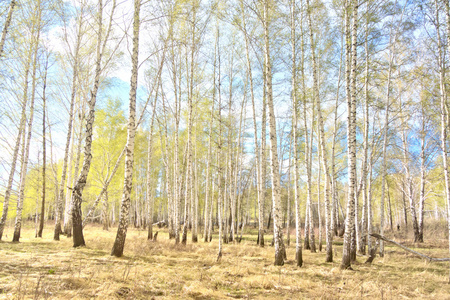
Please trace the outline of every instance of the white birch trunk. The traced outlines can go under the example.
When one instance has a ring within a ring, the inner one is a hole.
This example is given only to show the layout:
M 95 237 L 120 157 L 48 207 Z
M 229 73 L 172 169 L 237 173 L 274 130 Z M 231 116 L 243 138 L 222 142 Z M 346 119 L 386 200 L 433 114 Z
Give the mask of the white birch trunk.
M 310 42 L 312 49 L 313 78 L 313 98 L 317 108 L 319 132 L 319 141 L 322 158 L 322 164 L 325 176 L 325 182 L 324 186 L 325 192 L 325 199 L 326 221 L 326 239 L 327 249 L 326 262 L 333 262 L 332 241 L 333 238 L 331 228 L 331 216 L 330 193 L 331 180 L 328 168 L 328 164 L 324 124 L 319 98 L 319 90 L 316 58 L 313 34 L 309 0 L 307 0 L 308 22 L 309 30 Z
M 80 20 L 78 20 L 77 33 L 77 39 L 74 51 L 73 72 L 72 77 L 72 81 L 71 94 L 69 108 L 69 116 L 67 133 L 63 164 L 61 179 L 58 196 L 56 200 L 55 222 L 54 235 L 54 240 L 59 240 L 59 236 L 62 232 L 61 225 L 61 221 L 63 217 L 63 206 L 64 192 L 66 183 L 66 179 L 68 166 L 69 154 L 69 150 L 71 142 L 73 121 L 74 108 L 75 100 L 77 92 L 77 83 L 79 63 L 79 50 L 81 46 L 81 39 L 82 16 L 80 16 Z
M 270 144 L 271 177 L 272 181 L 272 195 L 274 236 L 275 258 L 274 264 L 280 266 L 284 264 L 285 252 L 283 241 L 282 230 L 281 196 L 281 191 L 278 156 L 277 143 L 276 123 L 273 99 L 271 61 L 270 57 L 269 34 L 270 13 L 269 10 L 269 0 L 265 0 L 264 5 L 264 15 L 263 19 L 264 29 L 264 51 L 265 61 L 264 66 L 265 72 L 266 94 L 267 104 L 269 112 Z
M 357 39 L 358 5 L 357 0 L 354 0 L 351 7 L 348 0 L 346 4 L 346 16 L 347 24 L 346 28 L 349 28 L 349 18 L 350 8 L 353 8 L 353 26 L 351 40 L 351 55 L 350 52 L 350 31 L 346 29 L 347 60 L 346 67 L 347 81 L 347 101 L 348 113 L 347 122 L 348 158 L 348 196 L 344 239 L 343 250 L 343 255 L 341 265 L 341 269 L 351 269 L 351 261 L 355 259 L 356 253 L 356 245 L 354 244 L 355 236 L 355 207 L 356 171 L 356 59 L 357 51 L 356 47 Z M 351 71 L 350 68 L 350 60 L 351 62 Z
M 112 249 L 111 254 L 118 257 L 122 256 L 127 232 L 129 211 L 131 200 L 130 196 L 131 196 L 133 172 L 134 150 L 136 126 L 135 128 L 136 108 L 136 95 L 138 76 L 138 65 L 139 43 L 140 14 L 141 0 L 134 0 L 133 35 L 132 66 L 132 71 L 130 85 L 129 116 L 127 130 L 127 142 L 125 160 L 125 171 L 123 192 L 119 217 L 119 225 L 115 241 Z
M 291 93 L 293 113 L 292 127 L 293 131 L 293 142 L 292 142 L 294 161 L 294 199 L 295 213 L 296 235 L 296 254 L 295 258 L 297 267 L 301 267 L 303 263 L 301 239 L 301 229 L 300 206 L 299 174 L 299 156 L 297 144 L 298 134 L 298 113 L 299 109 L 296 90 L 297 82 L 296 72 L 297 74 L 296 62 L 297 58 L 296 53 L 296 22 L 295 24 L 296 16 L 296 4 L 295 0 L 291 0 L 290 5 L 291 38 L 291 49 L 292 79 Z M 289 234 L 288 236 L 288 246 L 289 244 Z

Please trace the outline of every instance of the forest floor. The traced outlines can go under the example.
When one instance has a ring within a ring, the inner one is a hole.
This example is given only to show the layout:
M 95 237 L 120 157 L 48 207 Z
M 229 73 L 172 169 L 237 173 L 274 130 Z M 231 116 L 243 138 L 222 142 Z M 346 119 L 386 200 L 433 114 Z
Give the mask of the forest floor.
M 399 299 L 403 298 L 428 299 L 450 299 L 449 264 L 440 262 L 428 262 L 394 246 L 386 245 L 386 255 L 381 259 L 378 255 L 372 264 L 364 264 L 366 258 L 359 255 L 351 270 L 342 271 L 339 267 L 342 253 L 342 239 L 335 238 L 334 263 L 325 263 L 325 252 L 312 253 L 307 250 L 303 251 L 304 267 L 298 268 L 295 264 L 295 240 L 287 249 L 287 261 L 283 267 L 273 266 L 274 250 L 270 245 L 270 235 L 265 236 L 268 246 L 261 248 L 255 245 L 256 231 L 252 228 L 240 244 L 224 244 L 222 261 L 216 262 L 218 247 L 216 235 L 211 243 L 205 243 L 199 238 L 199 243 L 191 244 L 189 235 L 188 246 L 174 245 L 174 241 L 168 239 L 167 231 L 159 229 L 158 240 L 154 242 L 146 240 L 146 231 L 129 228 L 124 255 L 120 258 L 109 256 L 116 232 L 114 228 L 106 232 L 97 226 L 86 226 L 84 233 L 87 247 L 73 248 L 71 239 L 62 236 L 59 242 L 54 242 L 51 223 L 45 228 L 43 238 L 34 238 L 34 228 L 25 226 L 20 243 L 13 243 L 9 241 L 12 236 L 12 227 L 6 228 L 0 247 L 0 299 L 198 299 L 297 299 L 308 298 L 341 299 L 354 298 Z M 449 257 L 447 239 L 434 238 L 420 245 L 414 244 L 397 233 L 388 235 L 409 247 L 432 257 Z

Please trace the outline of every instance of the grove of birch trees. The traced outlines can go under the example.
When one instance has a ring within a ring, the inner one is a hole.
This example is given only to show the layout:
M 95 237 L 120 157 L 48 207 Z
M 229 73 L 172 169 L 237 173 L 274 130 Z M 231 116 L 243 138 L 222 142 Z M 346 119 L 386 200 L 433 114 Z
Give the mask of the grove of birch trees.
M 13 241 L 19 242 L 24 220 L 34 223 L 37 238 L 45 230 L 54 232 L 54 240 L 73 238 L 73 247 L 86 246 L 83 232 L 97 222 L 106 230 L 117 230 L 116 240 L 111 242 L 111 255 L 123 256 L 128 226 L 146 230 L 147 239 L 156 241 L 157 227 L 166 227 L 174 244 L 219 242 L 218 261 L 229 243 L 239 243 L 252 228 L 256 232 L 255 245 L 274 248 L 274 265 L 284 265 L 287 247 L 292 246 L 291 235 L 295 236 L 296 266 L 303 266 L 302 251 L 326 251 L 326 262 L 334 261 L 333 239 L 343 237 L 342 269 L 350 268 L 359 253 L 384 253 L 383 241 L 376 242 L 368 234 L 410 230 L 417 244 L 433 238 L 427 231 L 429 224 L 438 224 L 450 233 L 449 117 L 450 69 L 450 6 L 448 0 L 332 0 L 228 0 L 152 0 L 148 1 L 84 0 L 14 0 L 0 2 L 2 33 L 0 43 L 0 178 L 0 239 L 5 240 L 4 228 L 14 228 Z

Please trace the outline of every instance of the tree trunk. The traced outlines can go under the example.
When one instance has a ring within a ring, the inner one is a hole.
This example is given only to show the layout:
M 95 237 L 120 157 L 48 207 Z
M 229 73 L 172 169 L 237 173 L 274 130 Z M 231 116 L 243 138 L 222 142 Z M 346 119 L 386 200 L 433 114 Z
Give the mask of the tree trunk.
M 108 197 L 108 193 L 106 190 L 103 199 L 102 220 L 103 218 L 103 230 L 109 230 L 110 223 L 109 220 L 108 212 L 109 206 Z
M 445 189 L 447 212 L 447 221 L 448 231 L 450 235 L 450 179 L 448 167 L 447 138 L 448 120 L 447 122 L 448 114 L 447 97 L 447 93 L 445 83 L 446 82 L 445 73 L 444 55 L 442 54 L 441 47 L 441 43 L 440 30 L 438 1 L 435 0 L 435 8 L 437 33 L 438 49 L 438 56 L 440 92 L 441 125 L 441 145 L 443 164 L 445 185 Z M 450 38 L 450 9 L 448 1 L 444 1 L 445 3 L 447 19 L 447 39 Z M 449 252 L 450 250 L 450 237 L 449 239 Z M 449 273 L 449 283 L 450 281 L 450 271 Z M 450 45 L 448 45 L 449 49 L 450 51 Z
M 269 10 L 269 0 L 265 0 L 264 5 L 264 16 L 263 20 L 264 30 L 264 70 L 265 68 L 264 78 L 266 89 L 265 91 L 269 113 L 270 143 L 271 176 L 272 182 L 272 194 L 274 233 L 275 259 L 274 264 L 280 266 L 284 264 L 285 252 L 281 227 L 282 227 L 281 208 L 281 192 L 279 168 L 277 141 L 276 122 L 274 108 L 272 86 L 272 77 L 270 53 L 269 42 L 269 24 L 271 16 Z
M 424 223 L 424 216 L 425 196 L 426 174 L 425 176 L 426 169 L 425 146 L 425 140 L 426 136 L 425 131 L 425 118 L 424 103 L 425 102 L 421 101 L 422 124 L 421 125 L 421 146 L 420 159 L 421 163 L 420 174 L 421 181 L 420 182 L 420 192 L 419 209 L 418 216 L 419 214 L 418 235 L 418 242 L 424 243 L 423 235 Z
M 61 225 L 61 221 L 63 217 L 63 206 L 64 192 L 66 183 L 66 179 L 68 164 L 69 153 L 69 149 L 71 142 L 73 121 L 73 117 L 75 100 L 77 92 L 77 85 L 79 62 L 79 50 L 81 46 L 81 42 L 82 18 L 78 21 L 77 32 L 77 39 L 74 51 L 73 71 L 72 78 L 72 86 L 70 102 L 69 107 L 69 116 L 67 133 L 63 164 L 60 187 L 58 196 L 56 200 L 56 204 L 54 236 L 54 240 L 59 240 L 59 236 L 62 232 Z
M 294 197 L 295 213 L 296 235 L 296 254 L 295 258 L 297 267 L 301 267 L 303 263 L 301 239 L 301 229 L 300 206 L 299 176 L 299 156 L 297 144 L 298 132 L 298 110 L 299 112 L 296 90 L 297 82 L 296 72 L 297 74 L 296 65 L 296 42 L 295 44 L 296 36 L 295 26 L 296 14 L 296 5 L 295 0 L 291 0 L 290 3 L 291 39 L 292 80 L 291 93 L 293 112 L 293 118 L 292 122 L 293 132 L 293 142 L 292 142 L 294 161 Z M 303 71 L 303 64 L 302 69 Z
M 347 105 L 348 109 L 347 126 L 348 154 L 348 196 L 344 239 L 343 250 L 343 255 L 341 265 L 341 269 L 347 269 L 351 268 L 351 262 L 356 254 L 356 245 L 354 244 L 355 236 L 355 207 L 356 171 L 356 86 L 356 60 L 357 51 L 356 47 L 358 14 L 358 5 L 357 0 L 353 0 L 351 5 L 348 0 L 346 3 L 346 42 L 347 58 L 346 69 L 347 81 Z M 349 20 L 350 8 L 353 8 L 353 26 L 351 40 L 350 39 Z M 351 54 L 350 51 L 350 40 L 351 42 Z M 351 71 L 350 68 L 350 60 L 351 62 Z
M 85 139 L 84 157 L 82 169 L 74 186 L 72 194 L 72 202 L 71 206 L 72 210 L 73 236 L 73 247 L 85 246 L 85 242 L 83 234 L 83 230 L 81 204 L 83 200 L 83 191 L 86 184 L 92 159 L 92 152 L 93 126 L 95 118 L 95 106 L 97 97 L 97 93 L 100 86 L 100 77 L 102 72 L 102 68 L 101 64 L 103 55 L 105 52 L 106 44 L 111 30 L 112 20 L 116 6 L 116 0 L 113 0 L 108 27 L 106 31 L 104 39 L 102 39 L 103 33 L 103 0 L 98 0 L 98 22 L 96 54 L 95 69 L 95 77 L 92 91 L 90 92 L 89 109 L 88 115 L 86 120 Z
M 19 129 L 17 135 L 11 161 L 11 167 L 9 175 L 3 203 L 2 215 L 0 221 L 0 241 L 2 238 L 4 229 L 8 214 L 9 204 L 10 199 L 12 190 L 12 187 L 16 170 L 16 166 L 18 158 L 21 141 L 25 142 L 22 138 L 25 129 L 26 123 L 26 112 L 28 100 L 28 80 L 32 57 L 31 53 L 32 49 L 32 44 L 30 44 L 28 59 L 26 63 L 26 67 L 24 73 L 24 95 L 22 99 L 21 117 L 19 125 Z
M 12 19 L 12 14 L 16 4 L 16 2 L 15 0 L 11 0 L 9 7 L 8 14 L 5 21 L 0 42 L 0 58 L 2 57 L 3 53 L 4 45 L 6 40 L 6 36 Z
M 125 169 L 123 195 L 122 196 L 119 223 L 116 238 L 112 250 L 110 254 L 120 258 L 123 254 L 129 218 L 129 211 L 131 200 L 134 155 L 135 135 L 136 129 L 135 125 L 136 111 L 136 96 L 138 77 L 138 65 L 139 43 L 140 14 L 141 0 L 135 0 L 134 3 L 133 30 L 133 36 L 132 65 L 132 71 L 130 83 L 130 91 L 129 116 L 127 130 L 127 141 L 125 161 Z
M 218 113 L 219 131 L 217 151 L 217 172 L 218 188 L 217 211 L 217 220 L 219 229 L 219 233 L 218 240 L 219 245 L 217 261 L 220 261 L 222 254 L 222 247 L 223 243 L 222 239 L 223 233 L 223 195 L 224 191 L 223 184 L 223 175 L 222 134 L 222 112 L 221 89 L 221 66 L 220 43 L 220 35 L 218 23 L 218 19 L 216 19 L 216 39 L 218 63 Z
M 332 244 L 331 217 L 330 192 L 331 179 L 328 168 L 326 142 L 324 127 L 324 123 L 319 98 L 318 71 L 316 60 L 315 45 L 313 37 L 313 33 L 310 9 L 310 1 L 307 0 L 307 14 L 309 30 L 310 41 L 312 56 L 313 82 L 313 98 L 316 105 L 318 117 L 319 134 L 321 155 L 322 155 L 322 164 L 325 176 L 325 183 L 324 187 L 325 191 L 325 199 L 326 221 L 326 241 L 327 247 L 326 262 L 332 262 L 333 260 Z

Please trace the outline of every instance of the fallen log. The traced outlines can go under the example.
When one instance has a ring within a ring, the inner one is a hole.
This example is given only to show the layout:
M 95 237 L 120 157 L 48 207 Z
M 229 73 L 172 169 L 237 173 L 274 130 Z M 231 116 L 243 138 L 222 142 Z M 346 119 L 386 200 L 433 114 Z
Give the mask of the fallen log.
M 385 237 L 375 233 L 370 233 L 370 237 L 371 236 L 377 239 L 381 239 L 382 240 L 393 244 L 405 250 L 414 254 L 430 261 L 442 261 L 440 262 L 450 261 L 450 258 L 436 258 L 428 256 L 411 249 Z
M 152 226 L 158 226 L 158 228 L 166 227 L 167 226 L 167 222 L 166 224 L 165 220 L 163 220 L 152 224 Z

